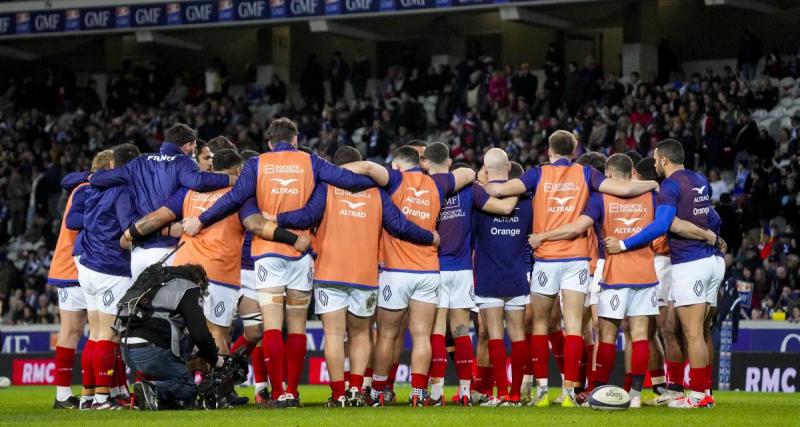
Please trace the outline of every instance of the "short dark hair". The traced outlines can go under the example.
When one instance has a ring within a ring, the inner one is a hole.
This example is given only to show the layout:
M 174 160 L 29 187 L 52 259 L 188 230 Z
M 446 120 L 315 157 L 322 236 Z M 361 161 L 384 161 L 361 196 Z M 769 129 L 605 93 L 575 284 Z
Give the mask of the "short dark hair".
M 659 155 L 664 157 L 673 164 L 683 164 L 685 160 L 685 155 L 683 147 L 679 141 L 672 139 L 666 139 L 655 145 Z
M 576 163 L 581 165 L 588 166 L 592 167 L 602 172 L 606 171 L 605 170 L 605 166 L 607 158 L 604 154 L 597 152 L 587 152 L 580 156 L 576 161 Z
M 424 151 L 424 156 L 426 160 L 431 162 L 435 164 L 445 164 L 450 157 L 450 152 L 449 147 L 445 144 L 441 142 L 434 142 L 427 146 Z
M 139 149 L 134 145 L 130 143 L 125 143 L 118 145 L 113 148 L 113 154 L 114 164 L 115 168 L 120 167 L 126 164 L 140 155 Z
M 236 167 L 241 166 L 242 162 L 242 158 L 236 150 L 226 149 L 215 152 L 212 161 L 213 170 L 220 171 Z
M 570 156 L 574 153 L 576 146 L 576 140 L 573 134 L 564 130 L 558 130 L 549 137 L 549 148 L 556 154 L 562 156 Z
M 221 150 L 228 149 L 237 150 L 237 147 L 229 140 L 224 136 L 218 136 L 211 139 L 207 144 L 211 153 L 215 153 Z
M 524 173 L 524 169 L 521 164 L 515 161 L 511 161 L 511 167 L 509 171 L 509 179 L 513 179 L 517 178 L 523 174 Z
M 199 155 L 202 151 L 202 149 L 208 146 L 208 144 L 205 140 L 198 138 L 197 140 L 196 138 L 195 151 L 195 155 Z
M 632 161 L 634 165 L 637 165 L 644 157 L 638 151 L 632 150 L 625 153 Z
M 658 180 L 659 177 L 656 168 L 655 159 L 652 157 L 646 157 L 637 163 L 635 168 L 640 179 L 645 180 Z
M 275 144 L 281 142 L 290 142 L 294 136 L 298 134 L 298 129 L 295 122 L 285 117 L 281 117 L 272 121 L 269 126 L 266 132 L 266 137 L 269 142 Z
M 410 141 L 405 145 L 415 147 L 423 147 L 423 148 L 428 146 L 428 144 L 421 140 L 415 139 Z
M 260 155 L 257 151 L 251 150 L 244 150 L 240 152 L 241 159 L 242 157 L 242 162 L 244 163 L 251 158 L 256 157 Z
M 420 158 L 418 151 L 411 146 L 408 145 L 397 148 L 394 153 L 393 159 L 399 161 L 408 163 L 414 165 L 419 165 Z
M 197 132 L 188 125 L 181 123 L 176 123 L 165 131 L 165 140 L 179 146 L 181 146 L 193 142 L 197 140 Z
M 349 146 L 343 146 L 337 150 L 334 156 L 334 164 L 338 166 L 359 161 L 363 160 L 362 159 L 361 153 L 353 147 Z
M 633 168 L 633 164 L 631 158 L 624 154 L 620 153 L 616 153 L 609 157 L 606 163 L 606 172 L 609 169 L 613 169 L 616 171 L 629 176 Z
M 457 162 L 451 165 L 451 171 L 454 170 L 462 168 L 466 168 L 473 169 L 470 165 L 464 162 Z

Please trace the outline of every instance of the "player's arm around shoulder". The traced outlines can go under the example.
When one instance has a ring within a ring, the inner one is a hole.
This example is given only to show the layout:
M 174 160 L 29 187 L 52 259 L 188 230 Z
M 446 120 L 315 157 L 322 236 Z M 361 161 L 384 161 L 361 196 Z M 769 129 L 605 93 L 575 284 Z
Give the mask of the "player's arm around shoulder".
M 389 179 L 389 173 L 386 168 L 376 163 L 369 161 L 359 161 L 357 162 L 352 162 L 341 166 L 342 168 L 350 171 L 356 174 L 368 176 L 380 187 L 382 188 L 388 185 Z

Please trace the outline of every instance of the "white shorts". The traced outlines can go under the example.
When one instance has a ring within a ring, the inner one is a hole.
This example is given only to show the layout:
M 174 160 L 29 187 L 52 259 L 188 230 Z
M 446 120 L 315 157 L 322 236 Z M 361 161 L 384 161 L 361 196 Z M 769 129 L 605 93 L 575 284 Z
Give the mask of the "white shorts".
M 458 271 L 440 271 L 439 299 L 438 308 L 464 309 L 471 309 L 475 307 L 474 280 L 472 270 L 462 270 Z
M 476 301 L 478 308 L 482 310 L 490 308 L 503 307 L 505 311 L 525 310 L 526 305 L 530 303 L 530 294 L 512 297 L 500 297 L 476 296 Z
M 240 290 L 229 287 L 210 283 L 208 287 L 208 295 L 204 298 L 203 311 L 207 321 L 222 327 L 230 327 L 237 308 Z
M 716 289 L 713 283 L 715 280 L 715 273 L 718 268 L 715 255 L 693 261 L 677 264 L 673 264 L 671 268 L 672 276 L 671 299 L 676 307 L 708 303 L 712 298 L 716 301 Z
M 584 307 L 589 307 L 593 305 L 597 305 L 599 301 L 600 283 L 602 276 L 604 267 L 605 259 L 598 259 L 594 273 L 591 279 L 591 283 L 585 300 Z
M 414 273 L 387 271 L 380 272 L 379 285 L 378 306 L 385 309 L 396 310 L 404 309 L 408 308 L 410 300 L 414 300 L 435 305 L 439 302 L 439 293 L 440 275 L 437 273 Z
M 543 295 L 551 296 L 557 294 L 561 290 L 571 290 L 587 294 L 589 286 L 588 261 L 584 260 L 578 261 L 561 261 L 549 262 L 537 261 L 534 265 L 531 284 L 531 291 Z
M 720 256 L 714 256 L 715 263 L 714 275 L 709 287 L 707 294 L 707 298 L 706 302 L 710 304 L 711 307 L 717 307 L 718 291 L 720 286 L 723 280 L 724 280 L 726 267 L 724 258 Z
M 79 271 L 79 280 L 82 288 L 85 294 L 87 310 L 96 310 L 105 314 L 116 315 L 118 310 L 117 303 L 121 297 L 125 294 L 132 284 L 131 277 L 118 276 L 97 272 L 87 267 L 83 266 Z
M 241 295 L 247 298 L 257 301 L 256 284 L 256 276 L 254 270 L 241 270 L 240 280 L 241 282 Z
M 347 286 L 337 286 L 318 284 L 314 286 L 315 309 L 315 314 L 319 315 L 339 310 L 345 308 L 354 315 L 360 317 L 369 317 L 374 314 L 377 304 L 377 289 L 366 289 Z
M 657 277 L 659 283 L 658 288 L 658 301 L 659 307 L 664 307 L 668 305 L 669 301 L 671 301 L 670 294 L 672 286 L 671 261 L 670 256 L 659 255 L 655 255 L 654 260 L 654 265 Z
M 134 247 L 131 253 L 131 266 L 132 284 L 144 270 L 151 265 L 159 262 L 167 255 L 175 249 L 174 247 L 160 248 L 148 248 Z M 171 257 L 166 260 L 165 265 L 171 265 L 175 257 L 175 253 Z
M 87 309 L 87 303 L 85 294 L 80 286 L 70 286 L 66 287 L 57 287 L 58 295 L 58 306 L 60 310 L 69 311 L 83 311 Z
M 657 287 L 654 286 L 645 288 L 606 288 L 601 290 L 599 294 L 598 312 L 598 316 L 611 319 L 616 319 L 620 320 L 626 317 L 641 316 L 653 316 L 659 314 L 657 293 L 658 293 Z
M 313 266 L 314 262 L 311 256 L 307 254 L 296 260 L 289 260 L 277 257 L 265 257 L 257 259 L 254 264 L 254 268 L 256 272 L 256 289 L 283 287 L 294 290 L 309 292 L 313 289 Z

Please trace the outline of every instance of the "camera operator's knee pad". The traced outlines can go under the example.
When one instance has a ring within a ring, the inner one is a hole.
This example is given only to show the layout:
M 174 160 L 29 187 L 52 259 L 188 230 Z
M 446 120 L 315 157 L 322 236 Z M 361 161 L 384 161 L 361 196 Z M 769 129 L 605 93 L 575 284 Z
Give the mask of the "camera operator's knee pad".
M 243 323 L 243 327 L 248 328 L 246 327 L 258 326 L 262 325 L 263 321 L 262 313 L 258 312 L 246 314 L 240 316 Z
M 286 301 L 286 309 L 301 309 L 305 310 L 309 307 L 311 300 L 311 294 L 310 292 L 300 296 L 287 296 Z
M 283 306 L 286 298 L 282 293 L 273 293 L 263 290 L 259 290 L 257 293 L 257 301 L 260 307 L 271 306 Z

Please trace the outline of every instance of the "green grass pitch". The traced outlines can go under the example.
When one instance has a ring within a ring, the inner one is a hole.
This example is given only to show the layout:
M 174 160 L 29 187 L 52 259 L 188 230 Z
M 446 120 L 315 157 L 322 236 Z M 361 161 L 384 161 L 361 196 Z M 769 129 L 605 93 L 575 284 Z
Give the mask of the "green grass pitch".
M 231 410 L 143 412 L 134 411 L 90 412 L 51 409 L 54 393 L 54 387 L 24 386 L 13 386 L 0 391 L 0 425 L 59 425 L 124 426 L 153 425 L 178 426 L 184 425 L 225 427 L 266 425 L 271 426 L 336 426 L 340 427 L 363 426 L 457 426 L 461 427 L 486 426 L 498 427 L 556 425 L 578 425 L 590 427 L 626 427 L 638 425 L 657 426 L 720 426 L 729 427 L 746 425 L 771 426 L 797 425 L 800 414 L 800 394 L 721 392 L 715 394 L 717 405 L 714 409 L 682 410 L 663 408 L 648 408 L 616 412 L 599 412 L 584 408 L 566 409 L 554 406 L 550 408 L 492 408 L 447 406 L 443 408 L 410 408 L 398 403 L 384 408 L 349 408 L 331 409 L 322 407 L 329 394 L 329 388 L 324 386 L 302 386 L 301 391 L 304 407 L 295 409 L 265 410 L 253 404 Z M 253 388 L 240 388 L 238 393 L 252 398 Z M 398 388 L 398 399 L 406 399 L 408 388 Z M 447 397 L 456 391 L 448 387 Z M 558 390 L 554 390 L 552 398 L 556 398 Z

